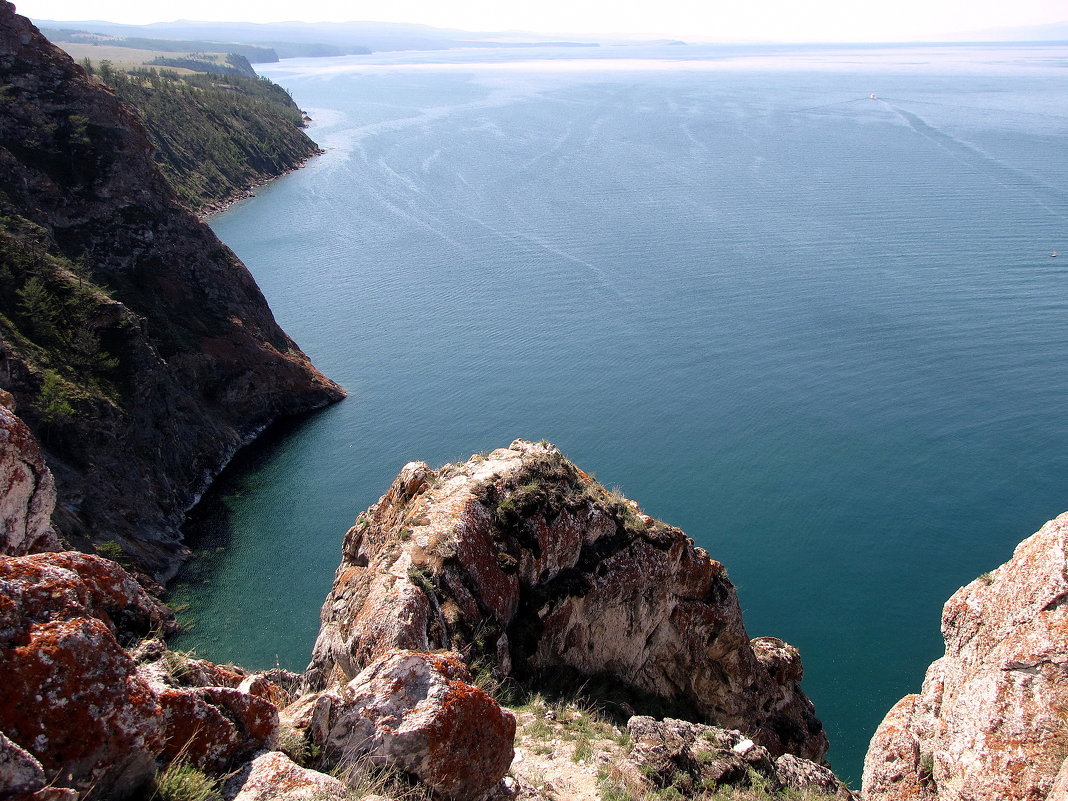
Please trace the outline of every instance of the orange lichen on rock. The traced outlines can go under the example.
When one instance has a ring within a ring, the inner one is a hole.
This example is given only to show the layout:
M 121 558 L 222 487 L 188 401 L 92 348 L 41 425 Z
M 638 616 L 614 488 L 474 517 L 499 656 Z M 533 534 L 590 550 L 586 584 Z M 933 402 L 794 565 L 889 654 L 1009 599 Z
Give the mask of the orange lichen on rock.
M 388 764 L 415 776 L 444 798 L 473 801 L 488 794 L 506 773 L 514 755 L 515 717 L 482 690 L 470 685 L 471 676 L 458 654 L 397 650 L 379 657 L 347 684 L 336 690 L 307 695 L 282 713 L 286 723 L 303 732 L 331 758 L 341 759 L 342 765 L 365 759 L 375 764 Z

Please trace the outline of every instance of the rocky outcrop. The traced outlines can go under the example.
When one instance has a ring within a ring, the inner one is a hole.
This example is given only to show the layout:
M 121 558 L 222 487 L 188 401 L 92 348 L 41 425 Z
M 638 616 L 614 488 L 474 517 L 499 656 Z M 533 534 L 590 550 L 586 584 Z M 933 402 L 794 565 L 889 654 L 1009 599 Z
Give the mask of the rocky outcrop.
M 137 673 L 136 666 L 119 642 L 164 626 L 169 614 L 117 565 L 97 557 L 72 552 L 16 557 L 0 557 L 0 672 L 9 691 L 0 694 L 0 731 L 36 758 L 56 785 L 82 789 L 92 786 L 111 787 L 119 796 L 139 786 L 154 773 L 156 755 L 163 749 L 162 710 L 155 695 Z
M 231 686 L 247 682 L 264 695 L 284 693 L 281 688 L 200 660 L 193 661 L 168 653 L 158 640 L 139 645 L 132 653 L 124 648 L 151 633 L 173 629 L 173 617 L 116 563 L 95 556 L 68 552 L 0 558 L 0 670 L 6 691 L 0 694 L 0 732 L 9 739 L 0 740 L 0 785 L 36 783 L 39 769 L 53 786 L 81 791 L 91 788 L 107 797 L 124 797 L 141 787 L 155 774 L 158 764 L 180 758 L 209 771 L 221 772 L 276 744 L 279 712 L 270 701 Z
M 921 693 L 904 697 L 888 714 L 873 737 L 864 765 L 863 791 L 868 801 L 998 799 L 1002 801 L 1037 801 L 1065 797 L 1056 787 L 1068 770 L 1068 550 L 1068 516 L 1055 518 L 1017 547 L 1010 561 L 957 591 L 944 607 L 942 621 L 945 655 L 929 667 Z
M 811 761 L 787 753 L 773 760 L 766 748 L 758 745 L 740 732 L 668 718 L 661 720 L 636 715 L 628 721 L 627 728 L 633 744 L 625 763 L 624 785 L 646 792 L 672 791 L 683 797 L 694 797 L 716 789 L 750 785 L 755 774 L 761 786 L 774 794 L 786 789 L 798 792 L 813 791 L 826 797 L 852 801 L 853 795 L 830 770 Z
M 0 389 L 0 394 L 7 397 L 0 397 L 0 554 L 14 555 L 57 550 L 61 547 L 51 523 L 51 515 L 56 502 L 56 493 L 53 478 L 45 463 L 35 438 L 25 423 L 16 416 L 8 404 L 13 405 L 12 397 Z
M 471 685 L 471 674 L 456 654 L 415 652 L 400 650 L 383 655 L 341 688 L 307 695 L 283 713 L 287 723 L 305 734 L 328 758 L 344 767 L 367 761 L 376 765 L 387 765 L 413 775 L 443 798 L 475 801 L 486 796 L 504 776 L 512 762 L 516 719 L 483 691 Z
M 315 409 L 344 396 L 342 390 L 320 374 L 277 324 L 251 275 L 230 251 L 181 204 L 153 161 L 153 148 L 140 122 L 116 97 L 49 42 L 5 0 L 0 0 L 0 86 L 3 92 L 0 137 L 0 384 L 17 398 L 21 416 L 39 436 L 60 492 L 54 524 L 74 544 L 91 539 L 109 539 L 159 578 L 170 577 L 185 553 L 177 530 L 185 514 L 234 452 L 280 416 Z
M 510 447 L 435 471 L 420 462 L 407 465 L 381 500 L 361 515 L 344 540 L 342 563 L 322 612 L 322 627 L 307 674 L 309 688 L 337 690 L 373 661 L 394 649 L 456 648 L 470 661 L 491 664 L 497 673 L 526 680 L 567 670 L 579 676 L 602 676 L 643 693 L 681 703 L 699 719 L 742 730 L 774 755 L 789 752 L 818 761 L 828 745 L 823 731 L 799 685 L 802 669 L 796 650 L 774 638 L 748 639 L 735 591 L 723 567 L 678 530 L 642 514 L 635 503 L 608 492 L 565 459 L 554 446 L 517 440 Z

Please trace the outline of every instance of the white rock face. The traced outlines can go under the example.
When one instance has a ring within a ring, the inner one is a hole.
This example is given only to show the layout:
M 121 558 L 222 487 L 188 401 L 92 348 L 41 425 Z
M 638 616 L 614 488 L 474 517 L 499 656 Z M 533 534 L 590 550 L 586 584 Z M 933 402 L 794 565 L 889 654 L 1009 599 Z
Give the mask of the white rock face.
M 56 491 L 52 475 L 45 464 L 38 444 L 27 426 L 2 402 L 5 398 L 0 398 L 0 554 L 16 556 L 39 552 L 59 550 L 61 546 L 50 520 L 56 501 Z
M 1039 801 L 1065 797 L 1063 764 L 1068 751 L 1068 515 L 1064 513 L 1019 545 L 1010 561 L 957 591 L 944 607 L 942 625 L 946 654 L 930 666 L 920 694 L 904 697 L 887 715 L 874 736 L 865 761 L 863 785 L 867 801 L 970 801 L 977 798 L 1004 801 Z

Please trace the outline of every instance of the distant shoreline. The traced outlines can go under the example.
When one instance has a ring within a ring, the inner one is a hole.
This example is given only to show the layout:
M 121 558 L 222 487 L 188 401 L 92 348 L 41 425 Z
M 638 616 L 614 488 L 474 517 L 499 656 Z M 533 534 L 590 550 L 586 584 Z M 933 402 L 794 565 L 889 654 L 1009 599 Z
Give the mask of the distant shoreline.
M 265 177 L 250 184 L 244 189 L 228 198 L 215 202 L 196 212 L 199 219 L 206 222 L 212 217 L 225 211 L 237 203 L 255 197 L 255 190 L 272 182 L 282 177 L 305 167 L 312 159 L 325 154 L 325 150 L 320 147 L 317 151 L 304 158 L 297 164 L 278 173 Z

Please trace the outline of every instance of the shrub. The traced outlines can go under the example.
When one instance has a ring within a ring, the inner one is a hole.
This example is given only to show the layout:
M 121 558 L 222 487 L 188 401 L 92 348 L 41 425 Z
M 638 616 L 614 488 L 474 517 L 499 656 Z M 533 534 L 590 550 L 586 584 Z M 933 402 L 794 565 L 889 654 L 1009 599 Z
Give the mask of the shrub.
M 172 763 L 155 777 L 151 801 L 217 801 L 221 798 L 217 781 L 207 776 L 204 772 L 184 761 L 177 761 Z

